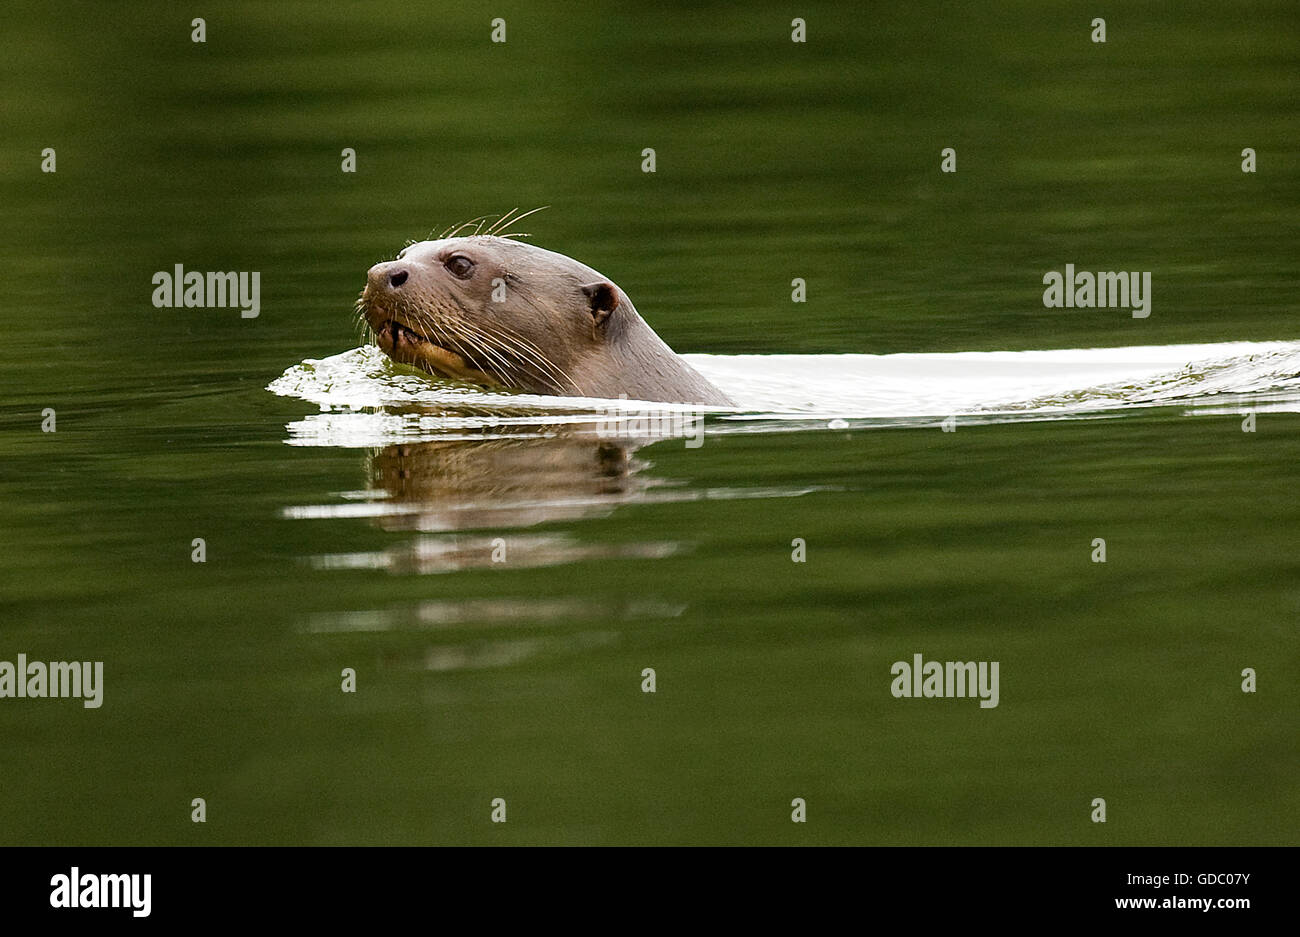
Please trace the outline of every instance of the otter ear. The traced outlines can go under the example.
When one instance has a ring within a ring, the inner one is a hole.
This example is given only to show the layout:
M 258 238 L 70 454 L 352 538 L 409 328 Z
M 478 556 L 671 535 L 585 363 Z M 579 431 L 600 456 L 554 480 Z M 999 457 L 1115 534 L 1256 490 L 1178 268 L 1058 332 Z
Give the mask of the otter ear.
M 617 288 L 612 283 L 605 281 L 600 281 L 595 283 L 585 285 L 581 287 L 582 291 L 588 298 L 590 302 L 590 311 L 597 326 L 603 325 L 610 315 L 619 305 L 620 300 Z

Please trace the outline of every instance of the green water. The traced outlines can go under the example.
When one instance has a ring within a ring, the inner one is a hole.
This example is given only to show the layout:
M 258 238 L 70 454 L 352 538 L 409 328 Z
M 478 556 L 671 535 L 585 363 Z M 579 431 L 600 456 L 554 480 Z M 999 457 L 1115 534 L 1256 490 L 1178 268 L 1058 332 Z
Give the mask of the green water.
M 183 12 L 170 4 L 8 4 L 0 37 L 0 307 L 6 331 L 0 346 L 0 659 L 103 660 L 102 708 L 66 700 L 0 700 L 0 843 L 629 843 L 1294 844 L 1300 811 L 1297 759 L 1300 414 L 1261 414 L 1253 435 L 1234 416 L 1186 418 L 1178 408 L 1096 422 L 712 436 L 700 450 L 665 442 L 639 451 L 638 484 L 676 494 L 530 523 L 488 510 L 489 526 L 431 534 L 336 511 L 375 479 L 366 450 L 286 446 L 287 426 L 315 409 L 263 389 L 288 366 L 355 346 L 351 307 L 368 266 L 432 231 L 486 212 L 552 205 L 527 223 L 535 241 L 607 272 L 675 349 L 722 354 L 1024 349 L 1294 338 L 1300 155 L 1295 143 L 1300 14 L 1293 3 L 1144 5 L 1108 15 L 1106 45 L 1088 39 L 1096 4 L 774 5 L 403 7 L 245 2 Z M 1064 267 L 1153 271 L 1153 314 L 1043 308 L 1041 275 Z M 892 698 L 889 666 L 918 652 L 933 660 L 999 660 L 1001 704 Z M 262 314 L 248 321 L 231 309 L 154 309 L 150 277 L 179 263 L 192 270 L 260 270 Z M 347 569 L 322 557 L 410 555 L 422 543 L 450 544 L 469 558 L 458 571 L 420 562 Z M 550 565 L 482 562 L 495 537 Z M 507 19 L 508 43 L 488 42 L 490 17 Z M 789 42 L 791 15 L 808 20 L 808 43 Z M 207 43 L 190 42 L 191 16 L 207 15 Z M 938 172 L 942 147 L 957 148 L 958 173 Z M 790 303 L 791 278 L 807 279 L 808 303 Z M 57 174 L 39 172 L 42 148 L 57 149 Z M 340 693 L 341 668 L 357 670 L 357 693 Z M 808 823 L 790 823 L 792 798 L 807 800 Z M 507 799 L 508 823 L 489 822 L 494 797 Z M 1242 148 L 1258 151 L 1259 172 L 1241 173 Z M 357 149 L 358 173 L 338 171 L 346 146 Z M 1258 670 L 1258 693 L 1240 692 L 1244 667 Z M 1089 822 L 1094 797 L 1106 798 L 1108 822 Z M 641 173 L 642 148 L 656 148 L 657 173 Z M 207 823 L 190 822 L 194 797 L 206 798 Z M 39 431 L 45 407 L 57 411 L 57 433 Z M 193 538 L 206 540 L 207 563 L 190 562 Z M 792 539 L 807 541 L 807 563 L 791 562 Z M 640 692 L 645 667 L 656 669 L 657 693 Z M 1090 562 L 1096 537 L 1107 540 L 1107 563 Z

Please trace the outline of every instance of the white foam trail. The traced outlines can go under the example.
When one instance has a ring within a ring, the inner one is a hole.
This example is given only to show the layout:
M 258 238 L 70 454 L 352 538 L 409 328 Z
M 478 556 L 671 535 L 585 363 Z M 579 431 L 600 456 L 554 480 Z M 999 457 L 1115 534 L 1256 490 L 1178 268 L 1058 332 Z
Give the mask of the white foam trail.
M 686 356 L 689 362 L 749 410 L 793 415 L 834 414 L 847 417 L 923 417 L 987 411 L 1076 411 L 1161 403 L 1183 398 L 1300 386 L 1300 342 L 1232 343 L 1012 352 L 964 352 L 944 354 Z
M 1234 342 L 1228 343 L 1012 352 L 869 355 L 687 355 L 683 357 L 737 401 L 738 409 L 710 422 L 710 431 L 753 421 L 787 423 L 787 427 L 824 426 L 828 420 L 905 423 L 962 414 L 980 422 L 1115 415 L 1133 408 L 1174 405 L 1218 410 L 1258 405 L 1273 410 L 1300 410 L 1300 342 Z M 561 424 L 585 425 L 614 408 L 634 412 L 647 406 L 639 402 L 492 393 L 423 378 L 395 366 L 379 349 L 368 346 L 291 367 L 267 388 L 276 394 L 301 398 L 322 410 L 288 426 L 291 445 L 370 446 L 417 439 L 525 435 L 558 430 Z M 654 403 L 655 410 L 691 409 Z

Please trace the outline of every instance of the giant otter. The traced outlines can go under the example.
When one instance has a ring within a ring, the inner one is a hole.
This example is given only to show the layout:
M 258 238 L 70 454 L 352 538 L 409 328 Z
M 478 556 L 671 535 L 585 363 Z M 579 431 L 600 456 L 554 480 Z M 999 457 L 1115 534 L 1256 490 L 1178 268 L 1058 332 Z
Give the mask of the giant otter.
M 545 394 L 731 406 L 731 400 L 673 352 L 642 318 L 624 292 L 600 273 L 564 255 L 505 237 L 474 235 L 413 243 L 392 260 L 372 266 L 357 307 L 382 349 L 395 360 L 437 375 L 493 387 Z

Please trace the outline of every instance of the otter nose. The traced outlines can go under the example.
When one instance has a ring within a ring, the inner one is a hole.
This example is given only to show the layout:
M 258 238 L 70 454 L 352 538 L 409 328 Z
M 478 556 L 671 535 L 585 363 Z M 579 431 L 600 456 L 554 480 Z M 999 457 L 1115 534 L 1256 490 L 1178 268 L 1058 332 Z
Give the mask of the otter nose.
M 407 281 L 410 275 L 410 268 L 406 263 L 395 261 L 388 261 L 374 265 L 368 272 L 368 278 L 371 289 L 380 291 L 399 288 Z

